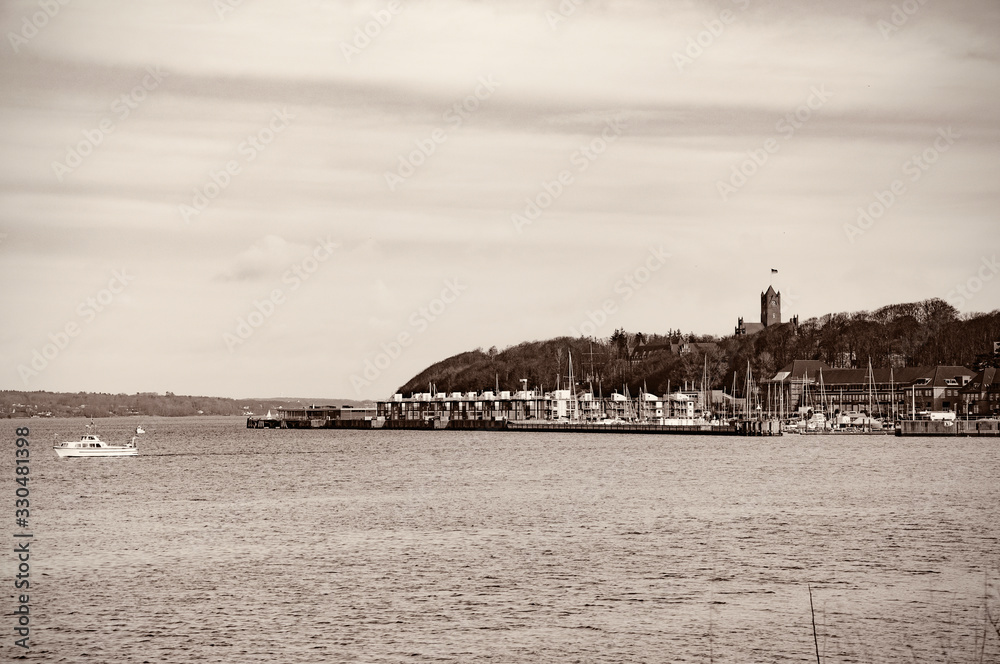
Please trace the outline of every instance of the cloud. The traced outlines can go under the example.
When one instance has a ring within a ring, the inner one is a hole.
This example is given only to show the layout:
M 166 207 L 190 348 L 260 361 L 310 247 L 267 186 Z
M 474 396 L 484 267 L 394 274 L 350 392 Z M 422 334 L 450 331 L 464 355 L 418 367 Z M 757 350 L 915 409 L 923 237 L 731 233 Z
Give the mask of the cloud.
M 269 234 L 229 260 L 229 264 L 213 276 L 215 280 L 233 282 L 250 281 L 280 274 L 310 249 L 306 245 L 291 243 L 278 236 Z

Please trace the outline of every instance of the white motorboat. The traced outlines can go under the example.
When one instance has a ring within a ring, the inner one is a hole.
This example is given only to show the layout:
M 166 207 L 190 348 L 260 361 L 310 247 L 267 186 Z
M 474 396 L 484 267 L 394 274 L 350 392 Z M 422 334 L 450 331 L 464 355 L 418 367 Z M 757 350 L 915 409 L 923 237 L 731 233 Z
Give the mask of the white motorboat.
M 53 448 L 56 453 L 60 458 L 69 457 L 105 457 L 138 456 L 138 451 L 136 444 L 137 436 L 133 436 L 130 441 L 120 445 L 113 445 L 101 440 L 97 434 L 85 434 L 77 441 L 69 441 L 56 443 Z

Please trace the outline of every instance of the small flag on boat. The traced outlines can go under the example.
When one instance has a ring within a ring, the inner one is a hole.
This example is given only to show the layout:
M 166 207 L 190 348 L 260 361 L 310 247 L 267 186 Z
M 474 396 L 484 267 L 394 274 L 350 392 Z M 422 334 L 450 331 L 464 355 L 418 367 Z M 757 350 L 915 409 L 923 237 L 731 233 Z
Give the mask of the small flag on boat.
M 145 433 L 145 431 L 141 426 L 137 426 L 136 429 L 136 434 L 141 434 Z

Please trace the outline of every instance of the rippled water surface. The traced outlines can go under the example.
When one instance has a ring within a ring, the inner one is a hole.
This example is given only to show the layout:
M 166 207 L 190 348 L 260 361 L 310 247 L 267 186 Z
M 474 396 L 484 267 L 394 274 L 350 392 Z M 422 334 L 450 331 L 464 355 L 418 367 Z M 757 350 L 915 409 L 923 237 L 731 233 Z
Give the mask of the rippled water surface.
M 873 436 L 752 438 L 514 433 L 246 430 L 240 418 L 147 419 L 138 459 L 56 459 L 51 438 L 82 434 L 82 420 L 32 420 L 32 646 L 29 662 L 815 662 L 808 589 L 812 587 L 820 653 L 824 662 L 1000 662 L 998 636 L 985 620 L 985 605 L 1000 616 L 1000 439 L 931 439 Z M 105 439 L 123 440 L 136 420 L 98 421 Z M 11 477 L 13 429 L 20 421 L 5 424 L 4 476 Z M 6 588 L 13 573 L 9 555 L 2 558 Z M 2 651 L 17 654 L 6 636 Z

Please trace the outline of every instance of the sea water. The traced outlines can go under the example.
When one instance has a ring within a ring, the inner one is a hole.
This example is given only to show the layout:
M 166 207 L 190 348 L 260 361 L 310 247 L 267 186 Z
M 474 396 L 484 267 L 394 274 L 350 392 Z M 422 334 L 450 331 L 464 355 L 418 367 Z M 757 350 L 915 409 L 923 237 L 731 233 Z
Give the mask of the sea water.
M 31 427 L 31 648 L 13 647 L 14 555 L 1 557 L 7 605 L 2 652 L 42 662 L 811 662 L 817 645 L 823 662 L 1000 662 L 1000 643 L 985 614 L 1000 615 L 1000 440 L 866 436 L 702 437 L 556 433 L 246 430 L 243 418 L 97 419 L 102 438 L 118 443 L 143 424 L 137 459 L 57 459 L 50 442 L 83 434 L 83 420 L 5 420 L 4 476 L 13 477 L 14 426 Z

